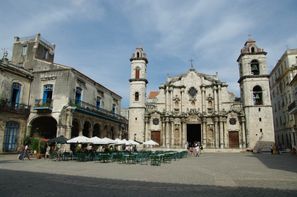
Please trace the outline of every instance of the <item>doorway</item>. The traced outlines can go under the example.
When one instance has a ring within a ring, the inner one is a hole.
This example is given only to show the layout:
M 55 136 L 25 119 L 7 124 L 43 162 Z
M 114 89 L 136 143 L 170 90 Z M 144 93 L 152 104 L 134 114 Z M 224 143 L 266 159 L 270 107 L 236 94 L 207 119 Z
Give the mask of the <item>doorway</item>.
M 189 145 L 189 146 L 193 146 L 196 142 L 197 143 L 201 144 L 201 124 L 187 124 L 187 141 Z
M 237 131 L 229 131 L 229 148 L 239 148 L 239 135 Z

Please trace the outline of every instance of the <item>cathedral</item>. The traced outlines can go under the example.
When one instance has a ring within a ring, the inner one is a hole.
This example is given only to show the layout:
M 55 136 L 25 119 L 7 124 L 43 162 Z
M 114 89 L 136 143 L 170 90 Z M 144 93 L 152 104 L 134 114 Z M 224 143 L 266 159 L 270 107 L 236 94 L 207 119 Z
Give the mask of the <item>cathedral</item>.
M 256 42 L 252 38 L 245 42 L 244 46 L 241 50 L 237 60 L 239 67 L 239 81 L 241 98 L 236 98 L 234 94 L 228 91 L 228 84 L 220 80 L 217 75 L 204 74 L 199 72 L 192 67 L 186 72 L 176 76 L 168 77 L 165 83 L 161 84 L 158 91 L 152 91 L 146 96 L 148 79 L 147 81 L 148 58 L 142 48 L 137 48 L 130 59 L 131 64 L 130 87 L 129 118 L 129 137 L 139 141 L 154 140 L 163 148 L 183 148 L 188 144 L 197 143 L 208 149 L 227 149 L 254 150 L 262 144 L 270 144 L 274 142 L 274 131 L 272 110 L 269 85 L 269 75 L 267 70 L 266 57 L 266 52 L 261 48 L 257 47 Z

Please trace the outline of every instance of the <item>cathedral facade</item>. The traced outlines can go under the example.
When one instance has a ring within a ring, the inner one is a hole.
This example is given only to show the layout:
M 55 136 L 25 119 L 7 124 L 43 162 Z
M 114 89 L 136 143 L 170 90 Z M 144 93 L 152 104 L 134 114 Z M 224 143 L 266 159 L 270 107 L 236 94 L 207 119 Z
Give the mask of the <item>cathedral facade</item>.
M 228 84 L 220 80 L 217 75 L 212 75 L 201 73 L 196 70 L 192 67 L 184 73 L 173 77 L 168 77 L 165 83 L 160 86 L 158 91 L 152 91 L 146 97 L 147 75 L 146 77 L 148 60 L 142 48 L 137 48 L 130 59 L 131 63 L 130 90 L 129 123 L 129 136 L 139 141 L 153 140 L 159 143 L 160 147 L 169 148 L 184 148 L 186 144 L 200 143 L 204 148 L 217 149 L 253 149 L 261 141 L 270 142 L 274 142 L 274 134 L 272 112 L 270 99 L 269 84 L 266 62 L 266 51 L 257 47 L 255 41 L 250 39 L 245 44 L 238 58 L 240 77 L 239 82 L 241 90 L 241 98 L 236 98 L 234 94 L 228 91 Z

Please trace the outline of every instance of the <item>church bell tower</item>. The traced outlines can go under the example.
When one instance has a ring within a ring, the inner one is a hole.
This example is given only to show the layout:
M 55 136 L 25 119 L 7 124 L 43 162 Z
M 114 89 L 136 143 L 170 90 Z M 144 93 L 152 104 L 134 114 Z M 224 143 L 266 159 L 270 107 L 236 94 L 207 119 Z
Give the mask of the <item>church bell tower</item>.
M 239 79 L 241 98 L 245 114 L 246 128 L 246 148 L 251 149 L 255 149 L 259 148 L 259 144 L 272 143 L 274 142 L 274 134 L 273 117 L 270 94 L 269 81 L 269 75 L 267 70 L 266 55 L 267 53 L 262 49 L 257 47 L 256 41 L 250 38 L 248 41 L 246 41 L 237 60 L 239 64 L 240 79 Z
M 145 118 L 146 89 L 148 81 L 146 75 L 146 69 L 148 61 L 143 49 L 137 47 L 135 51 L 130 59 L 131 65 L 131 73 L 129 83 L 130 81 L 130 91 L 129 114 L 129 138 L 139 141 L 144 141 L 145 125 L 145 121 L 144 116 Z

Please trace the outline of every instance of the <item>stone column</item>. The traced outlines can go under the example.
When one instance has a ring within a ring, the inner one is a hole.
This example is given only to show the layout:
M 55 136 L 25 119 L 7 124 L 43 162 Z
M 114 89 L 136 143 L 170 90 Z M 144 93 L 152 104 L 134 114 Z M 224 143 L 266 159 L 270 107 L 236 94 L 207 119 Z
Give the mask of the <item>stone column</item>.
M 171 113 L 172 110 L 172 99 L 173 99 L 172 95 L 173 91 L 171 86 L 169 89 L 169 108 L 168 108 Z
M 151 138 L 149 131 L 149 126 L 150 118 L 149 117 L 145 117 L 145 128 L 144 137 L 144 141 L 150 140 Z
M 162 126 L 162 147 L 166 147 L 166 125 L 165 118 L 161 118 L 162 124 L 161 122 Z
M 241 131 L 242 135 L 242 142 L 241 140 L 242 147 L 240 148 L 246 148 L 247 146 L 245 145 L 247 145 L 246 141 L 246 137 L 245 124 L 245 119 L 242 115 L 241 120 L 241 129 L 242 133 Z
M 183 110 L 182 106 L 183 100 L 183 96 L 184 88 L 182 88 L 180 92 L 180 112 L 181 114 Z
M 224 118 L 220 117 L 220 123 L 219 121 L 220 127 L 220 148 L 223 149 L 224 147 L 224 133 L 223 128 L 224 130 L 223 125 L 223 119 Z
M 218 110 L 219 112 L 222 108 L 220 98 L 221 100 L 221 85 L 218 85 L 218 95 L 217 95 L 218 97 L 217 101 L 218 99 Z
M 214 111 L 216 111 L 217 113 L 218 109 L 217 96 L 217 87 L 215 86 L 213 87 L 214 101 Z
M 202 131 L 202 143 L 203 147 L 206 147 L 206 137 L 207 123 L 207 118 L 205 117 L 203 117 L 202 122 L 202 128 L 203 126 Z
M 170 121 L 168 117 L 166 117 L 165 122 L 165 129 L 166 137 L 165 138 L 166 142 L 165 145 L 166 143 L 166 148 L 169 148 L 170 142 L 169 134 L 170 130 L 169 126 L 170 127 L 169 123 L 170 125 Z
M 214 124 L 215 130 L 214 128 L 215 136 L 215 148 L 218 149 L 219 147 L 219 132 L 218 128 L 219 130 L 218 125 L 218 117 L 215 117 L 214 120 Z
M 205 93 L 206 95 L 205 88 L 203 85 L 201 89 L 202 95 L 202 112 L 206 112 L 206 98 Z
M 170 132 L 171 130 L 170 134 L 171 132 L 170 137 L 171 135 L 170 146 L 172 148 L 174 145 L 175 137 L 174 132 L 175 134 L 175 127 L 174 122 L 171 118 L 170 123 L 171 127 Z
M 182 143 L 184 146 L 187 141 L 187 131 L 186 127 L 187 125 L 185 121 L 185 119 L 183 119 L 182 130 L 183 135 L 183 139 Z
M 26 131 L 25 137 L 28 136 L 30 136 L 32 128 L 32 125 L 28 125 Z

